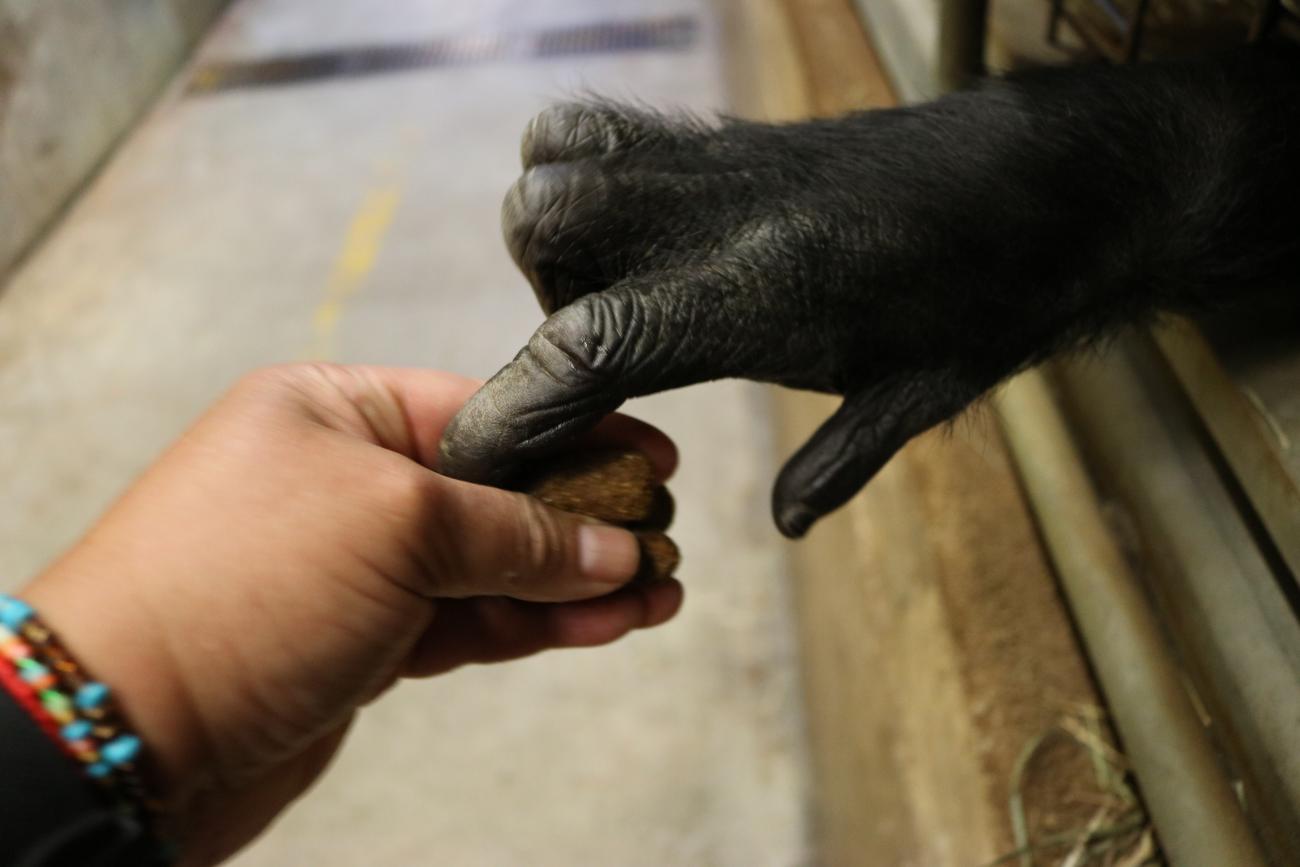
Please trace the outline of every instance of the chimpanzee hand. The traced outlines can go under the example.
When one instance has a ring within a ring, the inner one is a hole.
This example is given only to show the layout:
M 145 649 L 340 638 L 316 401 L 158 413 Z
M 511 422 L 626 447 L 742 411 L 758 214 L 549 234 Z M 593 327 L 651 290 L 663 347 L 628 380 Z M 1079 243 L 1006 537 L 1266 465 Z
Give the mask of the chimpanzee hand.
M 530 124 L 522 145 L 525 173 L 506 197 L 503 218 L 505 240 L 549 316 L 524 349 L 457 415 L 441 445 L 442 471 L 482 481 L 590 426 L 630 397 L 723 377 L 741 377 L 842 394 L 844 403 L 782 469 L 772 503 L 778 527 L 792 538 L 854 494 L 908 439 L 957 413 L 1008 374 L 1118 323 L 1206 299 L 1247 258 L 1264 274 L 1294 242 L 1260 226 L 1266 198 L 1251 144 L 1272 135 L 1296 105 L 1294 86 L 1262 110 L 1248 85 L 1224 73 L 1257 62 L 1249 55 L 1212 64 L 1061 71 L 997 82 L 926 105 L 788 125 L 727 121 L 718 128 L 603 103 L 569 104 L 547 110 Z

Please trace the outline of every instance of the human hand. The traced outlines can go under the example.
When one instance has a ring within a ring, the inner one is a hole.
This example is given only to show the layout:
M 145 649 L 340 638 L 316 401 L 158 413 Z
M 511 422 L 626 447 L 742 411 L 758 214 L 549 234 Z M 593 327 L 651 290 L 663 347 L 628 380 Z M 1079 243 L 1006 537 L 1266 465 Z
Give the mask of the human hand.
M 467 663 L 502 661 L 552 648 L 599 645 L 672 618 L 682 598 L 675 580 L 624 585 L 638 569 L 638 549 L 632 533 L 559 512 L 519 494 L 449 479 L 430 470 L 445 425 L 479 383 L 444 373 L 367 367 L 295 365 L 262 371 L 245 378 L 172 447 L 77 545 L 22 592 L 97 677 L 110 684 L 151 753 L 153 776 L 187 864 L 212 864 L 242 847 L 318 776 L 338 747 L 355 712 L 400 678 L 430 676 Z M 592 435 L 601 442 L 637 448 L 649 456 L 662 482 L 677 460 L 671 442 L 649 425 L 616 415 Z

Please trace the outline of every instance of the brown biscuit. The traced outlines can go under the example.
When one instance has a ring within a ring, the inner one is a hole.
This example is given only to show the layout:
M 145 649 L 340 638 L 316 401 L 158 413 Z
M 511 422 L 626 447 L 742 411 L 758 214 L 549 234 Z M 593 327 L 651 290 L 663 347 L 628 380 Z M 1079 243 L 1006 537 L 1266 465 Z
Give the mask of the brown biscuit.
M 662 533 L 649 531 L 641 531 L 636 534 L 641 550 L 641 563 L 635 580 L 652 580 L 672 577 L 680 563 L 680 553 L 675 543 L 667 536 Z
M 535 464 L 527 470 L 518 489 L 557 509 L 628 527 L 636 533 L 641 550 L 641 564 L 636 578 L 641 581 L 671 577 L 680 563 L 680 553 L 676 545 L 663 533 L 672 521 L 675 508 L 672 497 L 664 487 L 656 484 L 652 463 L 641 452 L 625 449 L 598 449 L 561 455 Z
M 599 449 L 566 454 L 543 462 L 532 469 L 524 479 L 520 490 L 558 509 L 584 515 L 612 523 L 631 523 L 644 520 L 650 515 L 655 502 L 655 483 L 653 466 L 643 453 L 625 449 Z
M 670 527 L 675 514 L 675 502 L 671 494 L 666 487 L 658 486 L 653 490 L 653 499 L 648 512 L 645 517 L 637 521 L 631 528 L 635 530 L 652 530 L 665 531 Z

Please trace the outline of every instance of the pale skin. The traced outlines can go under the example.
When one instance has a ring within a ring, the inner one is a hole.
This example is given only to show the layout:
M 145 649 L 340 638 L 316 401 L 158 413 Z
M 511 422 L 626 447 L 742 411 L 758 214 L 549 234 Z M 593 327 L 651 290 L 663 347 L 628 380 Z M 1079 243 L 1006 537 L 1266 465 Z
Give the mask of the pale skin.
M 432 676 L 469 663 L 498 662 L 553 648 L 596 646 L 671 619 L 683 600 L 675 580 L 630 584 L 639 556 L 631 533 L 558 512 L 518 494 L 449 479 L 433 471 L 443 429 L 480 382 L 437 372 L 309 364 L 272 368 L 244 378 L 147 471 L 78 544 L 21 592 L 96 676 L 109 684 L 151 752 L 150 775 L 167 808 L 167 830 L 181 841 L 183 865 L 214 864 L 244 846 L 322 773 L 358 710 L 401 679 Z M 602 441 L 635 446 L 648 454 L 662 480 L 675 467 L 675 449 L 662 433 L 630 418 L 614 415 L 593 434 Z

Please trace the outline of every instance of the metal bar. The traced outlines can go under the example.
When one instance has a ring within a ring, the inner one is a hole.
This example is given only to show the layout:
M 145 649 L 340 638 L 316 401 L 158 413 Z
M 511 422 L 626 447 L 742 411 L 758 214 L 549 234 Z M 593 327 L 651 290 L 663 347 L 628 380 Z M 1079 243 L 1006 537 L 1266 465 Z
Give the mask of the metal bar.
M 1133 532 L 1136 565 L 1208 716 L 1210 733 L 1240 790 L 1247 817 L 1278 864 L 1300 849 L 1300 666 L 1300 628 L 1278 583 L 1277 561 L 1259 548 L 1258 527 L 1240 512 L 1233 487 L 1199 420 L 1149 338 L 1135 333 L 1117 341 L 1107 353 L 1053 366 L 1052 378 L 1100 491 L 1120 508 Z
M 1097 51 L 1113 63 L 1126 63 L 1135 61 L 1140 55 L 1150 0 L 1138 0 L 1133 12 L 1128 16 L 1111 0 L 1092 0 L 1092 6 L 1105 17 L 1113 29 L 1113 33 L 1107 32 L 1105 27 L 1094 23 L 1085 15 L 1077 14 L 1065 7 L 1063 0 L 1053 0 L 1053 7 L 1049 20 L 1048 42 L 1055 42 L 1060 21 L 1065 21 L 1090 48 Z
M 1008 384 L 997 398 L 998 418 L 1077 623 L 1148 808 L 1171 863 L 1180 867 L 1263 867 L 1265 862 L 1232 790 L 1221 773 L 1208 738 L 1199 721 L 1153 613 L 1103 519 L 1097 498 L 1041 372 L 1029 371 Z
M 1061 21 L 1067 24 L 1086 46 L 1097 52 L 1110 62 L 1121 63 L 1123 43 L 1122 39 L 1109 37 L 1103 28 L 1096 26 L 1086 18 L 1076 15 L 1063 5 L 1059 13 Z M 1123 35 L 1121 27 L 1117 31 L 1119 38 Z
M 1214 349 L 1195 326 L 1187 322 L 1177 322 L 1156 330 L 1153 336 L 1175 376 L 1196 409 L 1292 573 L 1289 594 L 1300 595 L 1294 576 L 1300 576 L 1300 477 L 1295 470 L 1294 448 L 1285 429 L 1272 423 L 1265 409 L 1252 403 L 1245 388 L 1224 367 Z
M 1052 0 L 1048 21 L 1046 39 L 1049 44 L 1055 45 L 1059 37 L 1059 28 L 1064 0 Z
M 940 10 L 938 68 L 938 84 L 942 90 L 947 91 L 960 88 L 984 72 L 984 55 L 988 0 L 942 0 Z
M 1251 43 L 1260 41 L 1268 35 L 1276 24 L 1282 10 L 1281 0 L 1265 0 L 1251 26 L 1248 39 Z
M 1102 11 L 1118 31 L 1122 33 L 1126 32 L 1131 23 L 1125 17 L 1123 13 L 1113 0 L 1093 0 L 1093 5 Z
M 1146 16 L 1149 6 L 1149 0 L 1139 0 L 1132 17 L 1126 28 L 1124 54 L 1125 62 L 1130 63 L 1136 61 L 1139 57 Z

